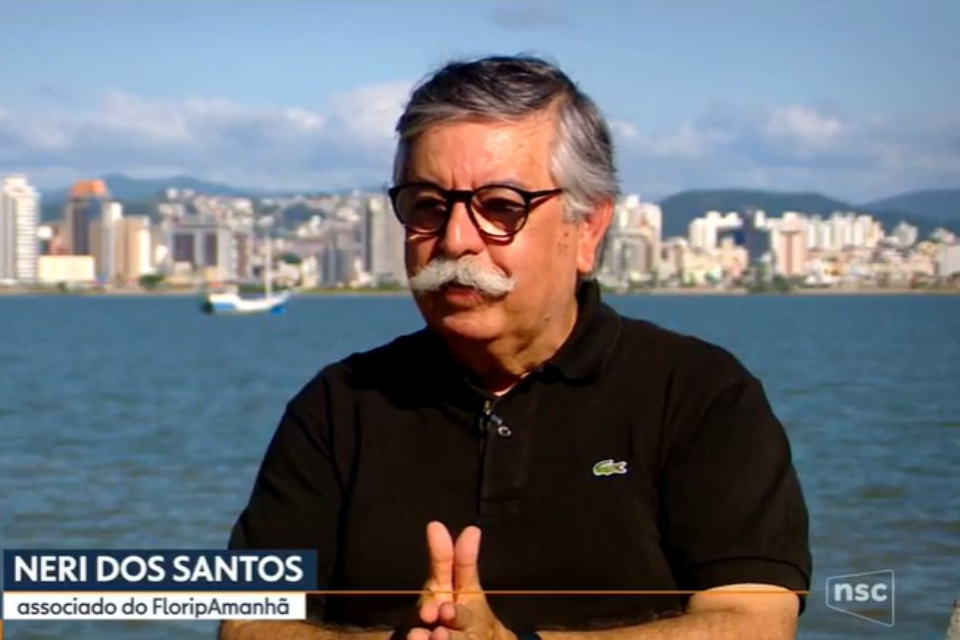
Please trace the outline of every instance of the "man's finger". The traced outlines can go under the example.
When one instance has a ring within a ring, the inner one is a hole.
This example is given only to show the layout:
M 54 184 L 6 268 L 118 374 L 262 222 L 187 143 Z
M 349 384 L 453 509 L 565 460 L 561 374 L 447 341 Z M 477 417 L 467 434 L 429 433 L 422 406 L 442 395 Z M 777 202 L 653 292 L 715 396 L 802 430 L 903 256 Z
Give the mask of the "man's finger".
M 432 625 L 436 624 L 440 620 L 441 603 L 437 598 L 431 597 L 422 603 L 419 608 L 419 619 L 423 624 Z
M 431 633 L 430 640 L 451 640 L 452 634 L 450 630 L 446 628 L 441 626 L 434 629 Z
M 431 640 L 431 630 L 424 628 L 412 628 L 407 634 L 407 640 Z
M 449 603 L 444 603 L 439 608 L 438 617 L 439 623 L 453 630 L 464 630 L 470 628 L 473 618 L 473 612 L 469 607 L 461 604 Z
M 452 602 L 446 602 L 441 604 L 438 610 L 438 623 L 452 628 L 462 628 L 456 624 L 456 620 L 457 606 Z
M 431 587 L 442 601 L 452 600 L 453 582 L 454 546 L 450 533 L 442 523 L 434 521 L 427 524 L 427 542 L 430 561 L 430 577 Z
M 479 577 L 478 563 L 481 537 L 481 530 L 475 526 L 467 526 L 457 539 L 454 552 L 453 582 L 458 591 L 479 591 L 481 587 Z

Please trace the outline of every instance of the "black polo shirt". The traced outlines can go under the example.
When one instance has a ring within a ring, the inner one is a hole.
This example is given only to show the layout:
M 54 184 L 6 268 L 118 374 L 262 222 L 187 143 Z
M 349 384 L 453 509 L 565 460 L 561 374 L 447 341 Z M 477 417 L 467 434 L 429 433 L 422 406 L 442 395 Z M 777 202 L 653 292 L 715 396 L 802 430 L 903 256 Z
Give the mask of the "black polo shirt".
M 581 286 L 578 317 L 573 333 L 553 359 L 528 376 L 506 395 L 492 401 L 470 384 L 437 335 L 425 329 L 324 368 L 290 403 L 268 448 L 249 503 L 232 530 L 231 548 L 317 549 L 320 588 L 342 590 L 420 590 L 428 575 L 425 527 L 432 519 L 445 523 L 455 536 L 470 523 L 481 527 L 480 579 L 484 589 L 537 591 L 696 590 L 734 583 L 771 583 L 797 590 L 808 590 L 811 570 L 807 513 L 785 433 L 769 405 L 760 382 L 730 353 L 706 342 L 623 316 L 602 302 L 596 283 Z M 681 612 L 686 598 L 674 594 L 577 594 L 490 595 L 491 608 L 510 629 L 588 629 L 633 624 Z M 317 599 L 312 609 L 320 620 L 375 628 L 408 624 L 417 596 L 347 595 Z

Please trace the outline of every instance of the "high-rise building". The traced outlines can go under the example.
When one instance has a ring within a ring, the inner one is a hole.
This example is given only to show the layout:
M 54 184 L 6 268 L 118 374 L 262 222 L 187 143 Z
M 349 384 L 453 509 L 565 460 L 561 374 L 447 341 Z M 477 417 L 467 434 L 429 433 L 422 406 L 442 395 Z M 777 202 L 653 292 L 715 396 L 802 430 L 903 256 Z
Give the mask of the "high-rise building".
M 919 235 L 917 227 L 901 221 L 894 229 L 892 235 L 895 239 L 898 245 L 902 248 L 907 248 L 913 246 L 917 242 Z
M 702 217 L 696 218 L 689 223 L 688 235 L 690 246 L 695 249 L 707 250 L 711 250 L 717 247 L 718 243 L 718 232 L 721 228 L 722 216 L 718 211 L 709 211 Z
M 404 256 L 404 230 L 391 209 L 387 196 L 371 196 L 366 205 L 363 229 L 363 268 L 373 279 L 375 284 L 404 284 L 406 280 Z
M 177 221 L 168 229 L 166 244 L 170 249 L 169 266 L 172 271 L 179 271 L 185 268 L 208 279 L 223 282 L 244 279 L 248 274 L 239 272 L 239 266 L 246 266 L 246 236 L 235 233 L 228 223 L 221 221 L 208 221 L 193 217 L 188 217 Z
M 320 283 L 324 286 L 333 286 L 350 285 L 358 279 L 357 267 L 363 267 L 363 251 L 358 240 L 356 230 L 352 224 L 342 221 L 337 221 L 328 226 L 324 239 L 320 261 Z
M 942 245 L 937 254 L 936 270 L 938 275 L 943 278 L 956 277 L 960 272 L 960 244 Z
M 770 225 L 770 242 L 772 251 L 774 255 L 776 273 L 788 277 L 799 276 L 805 272 L 807 260 L 807 220 L 799 214 L 794 212 L 786 212 L 781 219 Z
M 660 249 L 662 241 L 662 210 L 657 204 L 641 202 L 639 206 L 639 213 L 637 227 L 639 234 L 644 240 L 644 250 L 643 263 L 641 267 L 641 273 L 653 275 L 659 273 Z
M 854 224 L 854 229 L 855 247 L 860 247 L 875 248 L 884 236 L 882 226 L 879 222 L 873 219 L 871 215 L 862 214 L 855 217 Z
M 730 232 L 741 228 L 743 224 L 743 218 L 736 212 L 730 212 L 724 215 L 717 211 L 709 211 L 703 216 L 692 220 L 688 227 L 688 237 L 690 248 L 708 251 L 715 249 L 719 246 L 723 237 L 730 235 Z
M 67 254 L 74 255 L 93 255 L 90 235 L 91 221 L 101 218 L 104 205 L 109 201 L 109 195 L 103 180 L 89 180 L 76 182 L 71 189 L 68 202 L 64 205 L 63 222 L 63 243 Z
M 105 283 L 113 283 L 117 280 L 118 276 L 122 276 L 119 255 L 122 250 L 122 232 L 123 210 L 122 203 L 106 201 L 101 203 L 101 211 L 99 219 L 89 220 L 89 227 L 90 252 L 94 257 L 97 279 Z
M 825 220 L 819 215 L 813 215 L 807 219 L 806 245 L 808 250 L 825 251 L 833 249 L 832 234 L 831 236 L 833 226 L 830 220 Z
M 24 175 L 13 175 L 5 178 L 0 185 L 0 281 L 9 281 L 31 283 L 37 280 L 37 266 L 38 248 L 37 227 L 39 207 L 39 192 L 29 184 Z
M 759 210 L 749 212 L 745 215 L 740 235 L 738 244 L 746 249 L 750 266 L 756 267 L 765 263 L 769 258 L 771 251 L 771 241 L 765 213 Z
M 672 238 L 664 242 L 661 247 L 659 263 L 659 276 L 660 280 L 666 282 L 673 281 L 678 282 L 682 281 L 682 274 L 683 256 L 689 249 L 689 245 L 687 240 L 678 236 L 677 238 Z
M 155 268 L 153 257 L 153 241 L 150 221 L 147 216 L 126 216 L 119 222 L 117 263 L 118 277 L 128 284 L 135 284 L 141 276 L 154 272 Z
M 605 249 L 601 258 L 600 271 L 606 281 L 624 284 L 646 280 L 658 273 L 661 255 L 662 212 L 659 206 L 641 201 L 638 195 L 630 194 L 615 205 L 614 217 L 607 235 Z

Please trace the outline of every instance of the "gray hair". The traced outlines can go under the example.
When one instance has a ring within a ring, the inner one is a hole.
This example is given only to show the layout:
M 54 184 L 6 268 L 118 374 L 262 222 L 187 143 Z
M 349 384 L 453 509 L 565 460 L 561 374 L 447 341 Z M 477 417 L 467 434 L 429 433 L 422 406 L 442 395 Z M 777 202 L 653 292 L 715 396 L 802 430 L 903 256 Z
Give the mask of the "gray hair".
M 618 182 L 614 163 L 612 138 L 607 124 L 596 104 L 585 94 L 555 65 L 538 58 L 525 56 L 492 56 L 474 60 L 449 62 L 416 88 L 396 126 L 399 141 L 394 161 L 394 183 L 403 181 L 407 155 L 411 141 L 429 127 L 450 122 L 475 120 L 516 121 L 556 107 L 558 115 L 558 131 L 550 163 L 550 172 L 559 187 L 564 188 L 563 205 L 566 218 L 571 221 L 583 220 L 597 204 L 615 201 L 619 194 Z

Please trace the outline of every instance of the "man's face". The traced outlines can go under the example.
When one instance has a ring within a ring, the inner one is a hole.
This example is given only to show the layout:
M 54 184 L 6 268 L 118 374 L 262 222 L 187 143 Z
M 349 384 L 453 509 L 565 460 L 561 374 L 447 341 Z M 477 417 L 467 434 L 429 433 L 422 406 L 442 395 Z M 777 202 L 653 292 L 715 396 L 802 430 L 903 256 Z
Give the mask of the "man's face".
M 446 334 L 470 340 L 487 341 L 509 336 L 527 339 L 534 336 L 572 304 L 578 274 L 590 270 L 605 222 L 570 224 L 563 219 L 561 197 L 555 196 L 535 200 L 528 219 L 522 230 L 511 239 L 486 238 L 471 220 L 464 203 L 455 203 L 445 228 L 434 235 L 407 234 L 405 255 L 408 274 L 413 276 L 436 258 L 474 260 L 481 269 L 515 280 L 514 288 L 506 294 L 488 295 L 469 287 L 450 286 L 434 291 L 415 295 L 417 303 L 428 324 Z M 554 189 L 558 186 L 550 176 L 549 164 L 556 128 L 556 116 L 550 111 L 515 123 L 465 122 L 440 125 L 427 130 L 410 145 L 403 182 L 428 182 L 445 189 L 471 190 L 492 184 L 508 184 L 530 191 Z

